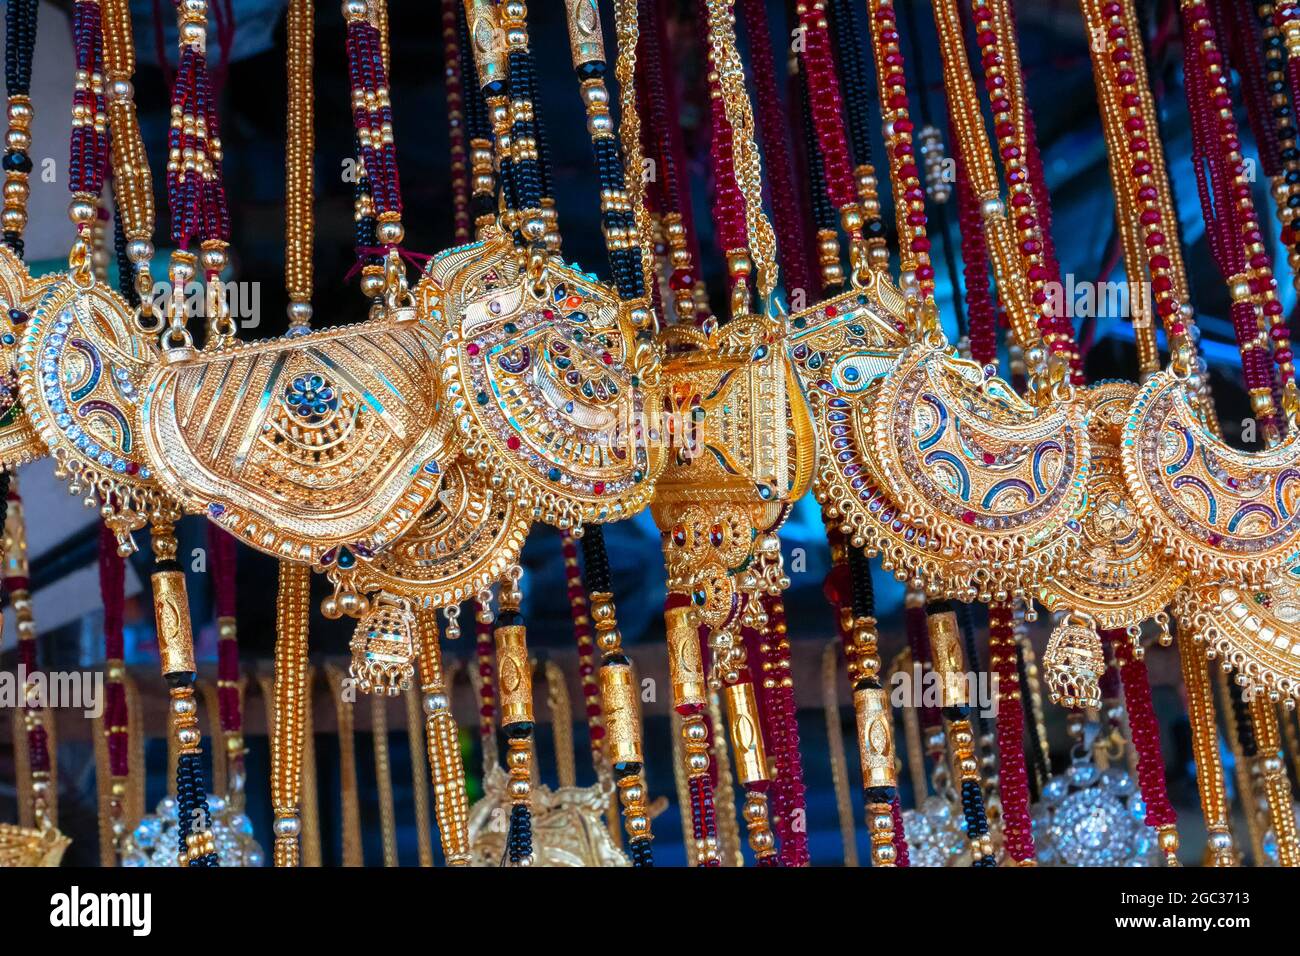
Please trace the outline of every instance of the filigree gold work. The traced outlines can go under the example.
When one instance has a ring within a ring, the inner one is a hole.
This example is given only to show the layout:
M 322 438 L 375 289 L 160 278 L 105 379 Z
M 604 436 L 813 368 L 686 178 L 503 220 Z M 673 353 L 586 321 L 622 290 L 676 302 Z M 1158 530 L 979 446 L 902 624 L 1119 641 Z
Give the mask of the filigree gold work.
M 1059 573 L 1046 580 L 1034 595 L 1050 610 L 1069 610 L 1088 616 L 1102 629 L 1126 629 L 1164 610 L 1185 577 L 1157 546 L 1126 486 L 1120 454 L 1120 434 L 1139 387 L 1128 382 L 1108 381 L 1095 384 L 1084 393 L 1089 409 L 1091 456 L 1087 486 L 1087 511 L 1081 519 L 1079 545 Z

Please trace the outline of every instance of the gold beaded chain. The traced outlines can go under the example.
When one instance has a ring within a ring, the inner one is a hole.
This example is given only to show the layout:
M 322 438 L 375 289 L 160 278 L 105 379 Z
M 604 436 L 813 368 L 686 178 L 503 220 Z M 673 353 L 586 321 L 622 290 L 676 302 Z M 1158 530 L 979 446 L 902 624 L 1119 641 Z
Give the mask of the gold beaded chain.
M 300 801 L 303 783 L 304 750 L 311 745 L 305 734 L 311 703 L 308 676 L 311 570 L 305 565 L 280 561 L 274 684 L 275 718 L 271 744 L 275 846 L 274 865 L 292 868 L 300 865 L 303 816 Z M 305 333 L 311 326 L 313 284 L 312 246 L 314 231 L 312 165 L 314 150 L 313 36 L 314 0 L 290 0 L 287 17 L 287 88 L 285 286 L 289 296 L 288 313 L 291 334 Z
M 1219 752 L 1214 699 L 1208 671 L 1204 645 L 1197 643 L 1186 629 L 1180 629 L 1177 639 L 1191 731 L 1197 781 L 1203 815 L 1209 836 L 1206 852 L 1208 865 L 1236 867 L 1238 860 L 1229 823 L 1230 813 L 1222 764 Z
M 419 625 L 419 661 L 421 708 L 424 714 L 427 754 L 434 794 L 434 808 L 444 859 L 448 866 L 469 865 L 471 857 L 468 827 L 469 810 L 464 765 L 459 748 L 459 731 L 451 710 L 450 685 L 443 670 L 436 614 L 433 610 L 422 610 L 417 613 Z
M 1125 109 L 1121 104 L 1115 87 L 1106 77 L 1106 49 L 1099 44 L 1089 43 L 1095 82 L 1112 186 L 1116 202 L 1115 220 L 1120 239 L 1125 271 L 1131 289 L 1149 280 L 1144 244 L 1136 220 L 1125 212 L 1134 208 L 1132 193 L 1132 180 L 1124 163 L 1128 162 L 1127 153 L 1116 148 L 1124 143 L 1123 125 Z M 1156 319 L 1151 301 L 1147 296 L 1130 295 L 1139 374 L 1143 379 L 1161 368 L 1154 327 Z M 1096 29 L 1105 29 L 1102 10 L 1108 0 L 1080 0 L 1090 37 Z
M 824 647 L 821 661 L 822 699 L 832 777 L 832 781 L 843 848 L 844 866 L 856 868 L 859 864 L 846 749 L 844 743 L 839 704 L 839 659 L 841 642 L 839 638 L 830 638 Z
M 1300 840 L 1298 836 L 1290 784 L 1283 757 L 1282 743 L 1278 723 L 1277 713 L 1267 695 L 1255 694 L 1249 704 L 1258 750 L 1255 766 L 1260 777 L 1276 842 L 1279 864 L 1284 867 L 1300 867 Z
M 299 866 L 302 815 L 300 803 L 304 750 L 308 744 L 305 733 L 306 716 L 311 704 L 308 680 L 308 636 L 310 616 L 310 567 L 282 561 L 279 567 L 279 592 L 277 596 L 277 634 L 274 655 L 274 719 L 271 739 L 273 826 L 275 839 L 273 857 L 276 867 Z
M 388 736 L 388 717 L 387 712 L 388 694 L 370 694 L 372 752 L 374 759 L 376 786 L 380 815 L 380 825 L 383 866 L 390 868 L 398 866 L 396 822 L 390 750 Z
M 287 13 L 288 51 L 286 61 L 288 89 L 286 152 L 286 207 L 285 286 L 289 297 L 288 314 L 291 330 L 304 330 L 309 326 L 312 313 L 314 216 L 313 203 L 313 160 L 315 145 L 313 71 L 314 0 L 290 0 Z
M 1045 383 L 1065 374 L 1060 364 L 1049 370 L 1044 338 L 1035 321 L 1036 310 L 1030 300 L 1027 264 L 1009 231 L 1005 205 L 1001 199 L 997 170 L 983 123 L 983 115 L 973 76 L 969 69 L 961 17 L 956 0 L 935 0 L 934 14 L 943 66 L 945 88 L 954 105 L 950 112 L 955 137 L 965 164 L 963 173 L 970 181 L 972 190 L 979 199 L 998 287 L 1007 304 L 1006 312 L 1017 341 L 1024 350 L 1026 366 L 1031 382 Z M 1032 394 L 1044 394 L 1035 387 Z
M 314 741 L 313 698 L 316 670 L 308 665 L 303 692 L 305 699 L 302 735 L 304 740 L 300 797 L 301 835 L 300 839 L 301 851 L 300 866 L 312 868 L 322 867 L 317 780 Z M 263 701 L 269 737 L 273 740 L 277 727 L 275 681 L 273 675 L 259 674 L 257 678 Z
M 335 704 L 339 745 L 339 765 L 342 842 L 342 866 L 347 867 L 360 867 L 364 865 L 361 838 L 361 826 L 357 774 L 353 704 L 347 686 L 351 678 L 340 668 L 333 664 L 327 664 L 326 674 Z
M 104 53 L 105 89 L 108 122 L 111 133 L 111 154 L 114 200 L 127 244 L 126 253 L 135 270 L 134 286 L 143 303 L 142 309 L 151 307 L 153 281 L 150 272 L 156 214 L 151 173 L 139 125 L 132 82 L 136 65 L 133 34 L 128 0 L 101 0 Z

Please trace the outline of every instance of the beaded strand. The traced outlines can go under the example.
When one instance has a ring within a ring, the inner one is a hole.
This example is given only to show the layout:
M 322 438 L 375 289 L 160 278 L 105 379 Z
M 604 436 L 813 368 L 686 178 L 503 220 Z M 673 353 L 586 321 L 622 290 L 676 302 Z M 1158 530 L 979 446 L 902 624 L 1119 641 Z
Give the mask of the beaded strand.
M 29 178 L 33 165 L 30 157 L 31 131 L 34 114 L 30 96 L 32 63 L 38 23 L 39 0 L 8 0 L 5 15 L 5 71 L 7 106 L 7 127 L 2 165 L 5 175 L 3 210 L 0 214 L 0 238 L 21 259 L 25 254 L 23 235 L 28 220 L 27 201 L 30 193 Z

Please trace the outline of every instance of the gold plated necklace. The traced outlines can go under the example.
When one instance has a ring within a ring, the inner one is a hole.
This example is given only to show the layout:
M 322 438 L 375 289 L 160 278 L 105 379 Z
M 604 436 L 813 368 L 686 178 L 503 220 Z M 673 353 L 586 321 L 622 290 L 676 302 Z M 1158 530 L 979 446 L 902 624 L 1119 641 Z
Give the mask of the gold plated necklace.
M 942 336 L 932 300 L 905 306 L 911 343 L 894 362 L 882 333 L 857 337 L 853 362 L 831 362 L 831 375 L 809 376 L 810 366 L 826 358 L 800 355 L 801 372 L 818 408 L 824 454 L 819 466 L 820 498 L 851 536 L 851 544 L 880 552 L 886 569 L 936 595 L 988 601 L 1023 598 L 1041 578 L 1059 568 L 1077 537 L 1088 461 L 1088 442 L 1083 413 L 1057 362 L 1047 369 L 1040 351 L 1031 402 L 1020 399 L 1008 385 L 977 365 L 954 357 Z M 957 132 L 977 185 L 1002 287 L 1015 321 L 1032 328 L 1024 267 L 1014 250 L 984 131 L 977 126 L 978 104 L 959 33 L 941 21 L 940 31 L 950 95 L 959 100 Z M 888 308 L 890 285 L 877 281 L 878 300 Z M 957 11 L 936 7 L 937 15 L 955 16 Z M 880 13 L 892 16 L 891 4 L 883 4 Z M 906 192 L 895 174 L 896 193 Z

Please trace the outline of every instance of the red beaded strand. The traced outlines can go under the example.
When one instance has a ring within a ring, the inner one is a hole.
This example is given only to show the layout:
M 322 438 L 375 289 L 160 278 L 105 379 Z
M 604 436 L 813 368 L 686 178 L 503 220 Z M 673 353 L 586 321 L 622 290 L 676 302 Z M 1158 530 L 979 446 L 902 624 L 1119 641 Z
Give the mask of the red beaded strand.
M 997 679 L 998 695 L 998 710 L 996 720 L 999 792 L 1001 797 L 1004 844 L 1009 855 L 1019 863 L 1035 860 L 1033 832 L 1029 809 L 1028 776 L 1024 746 L 1024 713 L 1017 661 L 1014 612 L 1009 603 L 997 602 L 989 605 L 989 642 L 990 666 Z
M 784 866 L 805 866 L 810 863 L 805 822 L 807 818 L 806 794 L 800 750 L 796 703 L 791 670 L 791 655 L 784 604 L 778 596 L 764 595 L 762 599 L 769 626 L 756 644 L 762 677 L 758 685 L 767 753 L 776 771 L 772 788 L 774 827 L 778 839 L 780 860 Z
M 1219 48 L 1218 33 L 1207 5 L 1195 0 L 1183 0 L 1182 7 L 1187 65 L 1185 71 L 1188 102 L 1192 120 L 1194 163 L 1210 247 L 1232 294 L 1231 315 L 1241 355 L 1243 373 L 1253 409 L 1269 435 L 1278 436 L 1283 425 L 1273 398 L 1267 338 L 1260 333 L 1260 313 L 1270 330 L 1266 335 L 1289 339 L 1276 290 L 1276 284 L 1249 183 L 1223 55 Z M 1290 348 L 1281 348 L 1271 355 L 1287 388 L 1294 389 L 1294 370 Z M 1127 121 L 1142 124 L 1140 116 Z
M 478 674 L 479 730 L 480 740 L 486 754 L 494 737 L 496 726 L 496 701 L 494 684 L 495 668 L 495 647 L 493 619 L 488 606 L 482 605 L 476 615 L 475 624 L 476 641 L 475 654 Z
M 1128 636 L 1123 632 L 1109 632 L 1122 684 L 1132 742 L 1138 756 L 1137 769 L 1140 790 L 1146 807 L 1145 824 L 1156 828 L 1173 827 L 1177 822 L 1177 814 L 1169 798 L 1158 720 L 1154 710 L 1145 660 L 1135 654 Z
M 904 64 L 893 0 L 869 0 L 871 28 L 877 51 L 876 65 L 895 207 L 901 259 L 905 283 L 909 272 L 914 277 L 923 298 L 933 297 L 935 273 L 930 260 L 930 243 L 926 231 L 925 195 L 913 147 L 914 124 L 910 118 Z
M 101 523 L 98 555 L 100 588 L 104 614 L 104 639 L 106 680 L 104 718 L 104 730 L 107 742 L 110 776 L 125 779 L 129 772 L 128 712 L 125 681 L 124 646 L 125 562 L 118 552 L 116 534 Z
M 402 208 L 400 185 L 393 134 L 393 117 L 379 28 L 365 16 L 348 18 L 346 45 L 350 77 L 353 117 L 362 163 L 370 180 L 374 206 L 380 222 L 400 219 Z
M 857 198 L 847 135 L 844 124 L 840 83 L 833 54 L 825 0 L 806 0 L 797 4 L 797 13 L 803 41 L 801 57 L 807 79 L 809 102 L 828 196 L 835 207 L 841 210 L 855 205 Z
M 1061 288 L 1059 267 L 1046 234 L 1049 207 L 1046 187 L 1032 132 L 1032 118 L 1028 111 L 1011 22 L 1001 22 L 989 0 L 973 0 L 973 14 L 985 85 L 993 114 L 995 135 L 1010 194 L 1010 210 L 1026 270 L 1031 300 L 1040 312 L 1035 322 L 1049 350 L 1063 355 L 1070 365 L 1072 380 L 1078 385 L 1083 383 L 1082 366 L 1069 316 L 1058 297 L 1054 302 L 1049 290 Z
M 167 170 L 167 191 L 171 220 L 171 238 L 179 250 L 188 250 L 195 239 L 203 243 L 218 243 L 223 248 L 230 238 L 230 218 L 222 177 L 222 154 L 217 111 L 209 77 L 204 42 L 206 14 L 182 14 L 180 56 L 172 91 L 172 109 Z
M 96 202 L 102 192 L 109 162 L 110 148 L 104 82 L 104 55 L 101 10 L 97 0 L 78 0 L 73 4 L 72 23 L 76 76 L 73 97 L 69 169 L 69 189 L 75 197 Z
M 242 718 L 239 688 L 239 649 L 233 626 L 237 608 L 236 574 L 237 570 L 236 543 L 234 537 L 215 524 L 208 524 L 209 557 L 212 563 L 214 605 L 219 628 L 217 678 L 220 728 L 227 735 L 242 732 Z
M 952 152 L 957 171 L 958 218 L 963 266 L 965 301 L 967 312 L 971 358 L 982 366 L 997 364 L 997 318 L 991 278 L 991 264 L 980 201 L 971 186 L 969 177 L 963 174 L 964 159 L 961 153 L 959 139 L 955 135 L 952 139 Z
M 1135 187 L 1133 192 L 1156 312 L 1164 323 L 1173 350 L 1185 343 L 1190 347 L 1189 329 L 1190 313 L 1186 315 L 1175 284 L 1172 262 L 1166 252 L 1168 241 L 1163 231 L 1165 225 L 1160 207 L 1160 194 L 1153 177 L 1160 174 L 1142 114 L 1142 92 L 1138 85 L 1138 73 L 1133 68 L 1135 48 L 1140 54 L 1140 40 L 1130 42 L 1119 2 L 1112 2 L 1102 9 L 1107 19 L 1107 57 L 1112 65 L 1109 76 L 1127 113 L 1124 124 L 1129 160 L 1127 171 Z

